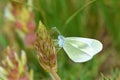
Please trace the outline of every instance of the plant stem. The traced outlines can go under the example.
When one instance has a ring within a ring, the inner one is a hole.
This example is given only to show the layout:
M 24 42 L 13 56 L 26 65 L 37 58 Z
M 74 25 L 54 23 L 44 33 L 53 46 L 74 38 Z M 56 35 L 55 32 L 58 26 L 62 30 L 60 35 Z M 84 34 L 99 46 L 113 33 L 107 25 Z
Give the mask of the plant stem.
M 59 76 L 56 72 L 55 70 L 54 72 L 53 68 L 50 72 L 51 78 L 52 76 L 52 80 L 61 80 Z

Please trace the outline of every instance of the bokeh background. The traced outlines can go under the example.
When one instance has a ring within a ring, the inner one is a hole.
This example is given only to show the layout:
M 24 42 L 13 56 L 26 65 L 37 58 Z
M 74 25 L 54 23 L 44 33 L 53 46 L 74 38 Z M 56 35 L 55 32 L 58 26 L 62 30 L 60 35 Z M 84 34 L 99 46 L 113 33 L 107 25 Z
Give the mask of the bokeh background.
M 1 53 L 6 49 L 7 46 L 13 47 L 18 53 L 21 50 L 25 50 L 27 57 L 28 65 L 27 63 L 29 70 L 31 67 L 34 71 L 34 80 L 49 80 L 51 79 L 48 73 L 45 71 L 43 69 L 39 64 L 39 63 L 36 58 L 36 54 L 34 50 L 33 45 L 30 44 L 32 36 L 28 38 L 27 39 L 30 43 L 26 43 L 26 38 L 27 37 L 22 37 L 28 35 L 27 31 L 31 31 L 35 32 L 36 31 L 38 26 L 38 22 L 41 20 L 46 26 L 48 30 L 48 31 L 53 27 L 57 27 L 57 28 L 61 33 L 63 35 L 67 37 L 71 36 L 84 37 L 97 39 L 103 43 L 103 49 L 99 54 L 95 55 L 93 59 L 87 62 L 83 63 L 75 63 L 71 61 L 65 53 L 64 50 L 60 50 L 57 54 L 58 68 L 58 73 L 61 78 L 61 80 L 108 80 L 110 77 L 110 80 L 120 80 L 120 0 L 96 0 L 91 3 L 89 2 L 93 0 L 34 0 L 30 3 L 31 0 L 15 0 L 15 2 L 12 0 L 0 0 L 0 63 L 1 63 L 3 55 L 5 55 Z M 35 23 L 32 23 L 28 24 L 36 28 L 28 28 L 26 25 L 23 27 L 27 27 L 27 30 L 24 28 L 22 31 L 19 27 L 20 24 L 15 23 L 15 21 L 21 19 L 21 23 L 25 24 L 26 19 L 25 18 L 29 18 L 26 20 L 30 20 Z M 16 11 L 17 12 L 18 10 L 18 13 L 13 15 L 16 19 L 14 20 L 13 19 L 10 15 L 5 16 L 5 15 L 10 12 L 6 11 L 7 6 L 9 11 L 11 8 L 7 5 L 12 4 L 10 3 L 14 4 L 12 9 Z M 21 12 L 21 6 L 26 8 L 24 13 L 20 14 Z M 19 18 L 20 15 L 22 15 L 23 19 Z M 74 17 L 73 14 L 77 12 L 78 12 Z M 29 13 L 33 13 L 31 15 L 27 14 Z M 72 17 L 71 21 L 69 18 L 72 16 Z M 30 18 L 33 17 L 32 19 Z

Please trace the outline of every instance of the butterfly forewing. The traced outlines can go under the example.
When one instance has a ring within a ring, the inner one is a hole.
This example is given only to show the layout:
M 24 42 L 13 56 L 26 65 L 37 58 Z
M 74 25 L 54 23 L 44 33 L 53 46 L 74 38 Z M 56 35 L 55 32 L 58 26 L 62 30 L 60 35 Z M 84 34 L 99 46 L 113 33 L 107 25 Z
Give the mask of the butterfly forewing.
M 65 38 L 65 43 L 63 47 L 66 52 L 71 59 L 75 62 L 84 62 L 89 60 L 96 54 L 102 50 L 102 46 L 101 42 L 98 41 L 98 40 L 86 38 L 72 37 L 67 37 L 69 38 Z

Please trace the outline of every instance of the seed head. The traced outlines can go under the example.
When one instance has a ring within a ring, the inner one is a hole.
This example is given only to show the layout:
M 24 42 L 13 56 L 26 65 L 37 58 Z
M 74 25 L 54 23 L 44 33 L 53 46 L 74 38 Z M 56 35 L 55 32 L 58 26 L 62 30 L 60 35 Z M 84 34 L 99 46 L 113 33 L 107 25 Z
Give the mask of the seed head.
M 35 46 L 37 51 L 38 57 L 40 64 L 45 70 L 50 71 L 52 69 L 56 70 L 57 72 L 57 64 L 56 53 L 54 45 L 52 40 L 46 29 L 46 27 L 41 23 L 43 22 L 39 22 L 39 26 L 37 31 L 36 34 Z

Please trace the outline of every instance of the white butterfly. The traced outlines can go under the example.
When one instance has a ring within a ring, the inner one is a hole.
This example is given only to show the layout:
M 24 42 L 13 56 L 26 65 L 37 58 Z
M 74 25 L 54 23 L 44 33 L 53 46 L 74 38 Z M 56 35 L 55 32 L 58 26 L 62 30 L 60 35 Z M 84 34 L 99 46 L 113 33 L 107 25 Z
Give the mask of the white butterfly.
M 75 62 L 85 62 L 91 59 L 92 59 L 93 56 L 102 50 L 103 46 L 101 42 L 97 40 L 93 39 L 86 38 L 76 37 L 68 37 L 66 38 L 61 35 L 59 35 L 58 38 L 58 43 L 59 47 L 63 48 L 71 60 Z

